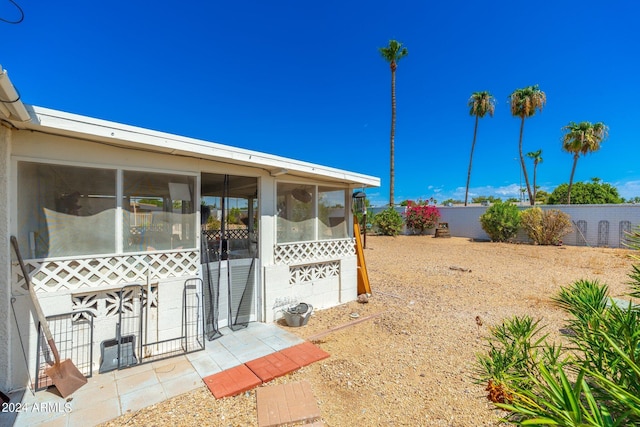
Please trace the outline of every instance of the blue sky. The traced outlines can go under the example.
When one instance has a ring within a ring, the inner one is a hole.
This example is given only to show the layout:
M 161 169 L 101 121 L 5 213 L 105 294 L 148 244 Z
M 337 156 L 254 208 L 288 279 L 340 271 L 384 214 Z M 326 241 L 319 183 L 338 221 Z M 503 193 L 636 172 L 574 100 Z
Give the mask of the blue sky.
M 388 202 L 389 192 L 390 69 L 377 50 L 393 38 L 403 43 L 410 52 L 397 66 L 396 202 L 411 198 L 463 199 L 474 120 L 468 113 L 467 101 L 472 92 L 489 90 L 498 100 L 494 117 L 481 119 L 474 157 L 470 195 L 516 197 L 521 183 L 518 156 L 519 120 L 509 114 L 508 95 L 518 88 L 538 84 L 548 97 L 544 110 L 525 122 L 524 153 L 542 148 L 544 162 L 538 166 L 538 184 L 547 192 L 568 181 L 573 157 L 560 149 L 561 128 L 570 121 L 604 121 L 611 130 L 600 151 L 578 160 L 575 181 L 587 181 L 596 176 L 617 187 L 624 198 L 640 196 L 640 173 L 637 130 L 640 119 L 640 1 L 447 1 L 243 1 L 79 1 L 49 2 L 18 0 L 26 16 L 17 26 L 0 22 L 1 62 L 26 103 L 275 154 L 381 177 L 382 186 L 366 191 L 374 205 Z M 10 1 L 0 0 L 0 18 L 11 20 L 20 16 Z

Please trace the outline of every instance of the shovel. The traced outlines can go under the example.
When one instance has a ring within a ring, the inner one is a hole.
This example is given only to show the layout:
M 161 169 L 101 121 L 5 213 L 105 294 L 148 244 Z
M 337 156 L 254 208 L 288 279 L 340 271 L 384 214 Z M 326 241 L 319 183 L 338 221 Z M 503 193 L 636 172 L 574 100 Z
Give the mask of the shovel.
M 73 393 L 88 382 L 87 380 L 69 358 L 60 362 L 60 357 L 47 321 L 39 302 L 30 280 L 30 277 L 26 269 L 21 256 L 17 240 L 14 236 L 10 237 L 13 246 L 24 277 L 39 320 L 42 327 L 49 346 L 54 356 L 55 363 L 45 370 L 46 375 L 50 378 L 53 383 L 62 397 L 65 398 Z

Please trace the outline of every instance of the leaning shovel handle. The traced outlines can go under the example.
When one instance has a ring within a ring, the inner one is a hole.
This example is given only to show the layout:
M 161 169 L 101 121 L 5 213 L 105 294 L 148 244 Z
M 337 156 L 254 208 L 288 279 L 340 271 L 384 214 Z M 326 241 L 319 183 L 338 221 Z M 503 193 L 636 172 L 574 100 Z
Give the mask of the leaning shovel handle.
M 27 286 L 31 298 L 35 308 L 38 319 L 43 330 L 48 343 L 54 355 L 56 365 L 60 363 L 59 354 L 47 321 L 33 287 L 30 278 L 29 274 L 24 264 L 19 248 L 17 240 L 15 236 L 11 236 L 10 239 L 13 246 Z

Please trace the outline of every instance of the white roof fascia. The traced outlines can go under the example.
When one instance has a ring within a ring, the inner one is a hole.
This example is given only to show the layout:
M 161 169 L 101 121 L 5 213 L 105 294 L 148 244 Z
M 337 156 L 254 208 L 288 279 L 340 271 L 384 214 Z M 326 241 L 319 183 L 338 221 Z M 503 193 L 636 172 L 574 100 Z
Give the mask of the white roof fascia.
M 257 167 L 270 171 L 276 171 L 275 175 L 283 172 L 295 175 L 306 175 L 337 180 L 358 187 L 380 187 L 380 178 L 259 152 L 147 129 L 35 106 L 27 106 L 33 117 L 31 123 L 22 123 L 21 128 L 61 135 L 92 139 L 120 146 L 141 149 L 163 153 L 213 160 L 218 160 L 239 165 Z
M 5 118 L 10 121 L 15 121 L 24 122 L 30 120 L 30 116 L 24 106 L 17 91 L 9 78 L 7 71 L 0 66 L 0 118 Z

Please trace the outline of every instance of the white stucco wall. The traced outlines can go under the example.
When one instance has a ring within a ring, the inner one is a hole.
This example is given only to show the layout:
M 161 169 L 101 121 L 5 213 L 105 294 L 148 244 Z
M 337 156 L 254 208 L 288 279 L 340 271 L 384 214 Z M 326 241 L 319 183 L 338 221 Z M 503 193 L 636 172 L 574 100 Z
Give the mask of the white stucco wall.
M 10 316 L 10 299 L 11 295 L 10 290 L 10 264 L 8 261 L 10 258 L 10 246 L 9 237 L 10 233 L 9 220 L 9 213 L 7 209 L 0 209 L 0 336 L 5 342 L 9 342 L 12 337 L 10 326 L 12 324 Z M 4 126 L 0 125 L 0 206 L 9 206 L 9 176 L 10 170 L 9 166 L 10 150 L 10 131 Z M 8 391 L 10 373 L 10 346 L 6 345 L 0 345 L 0 390 Z
M 626 204 L 618 205 L 549 205 L 537 206 L 543 209 L 557 209 L 569 214 L 574 223 L 573 232 L 563 237 L 563 244 L 570 245 L 585 245 L 585 241 L 575 228 L 578 221 L 586 221 L 587 227 L 585 236 L 587 246 L 595 246 L 620 247 L 620 221 L 629 221 L 632 228 L 640 224 L 640 205 Z M 479 219 L 488 207 L 481 206 L 461 207 L 438 207 L 442 215 L 439 222 L 448 222 L 451 236 L 479 239 L 490 239 L 482 228 Z M 600 221 L 608 221 L 608 240 L 605 236 L 604 230 L 600 231 Z M 521 241 L 528 239 L 524 233 L 520 233 L 518 237 Z M 522 206 L 523 211 L 531 206 Z

